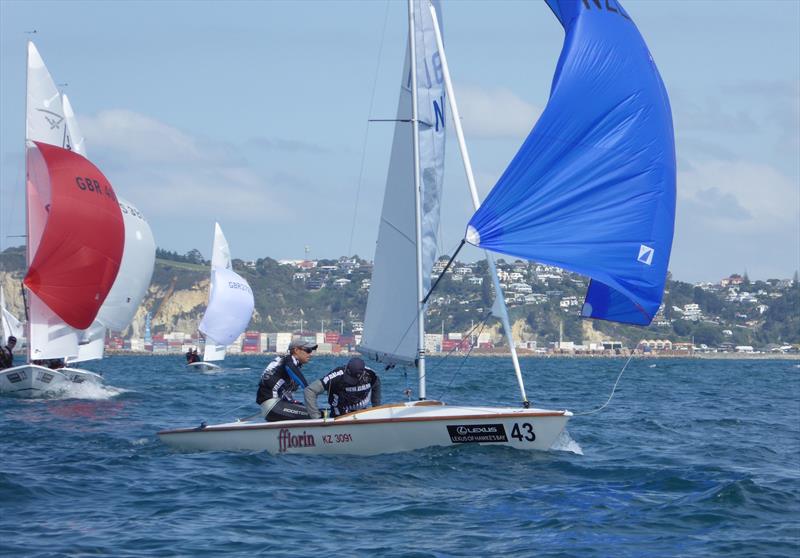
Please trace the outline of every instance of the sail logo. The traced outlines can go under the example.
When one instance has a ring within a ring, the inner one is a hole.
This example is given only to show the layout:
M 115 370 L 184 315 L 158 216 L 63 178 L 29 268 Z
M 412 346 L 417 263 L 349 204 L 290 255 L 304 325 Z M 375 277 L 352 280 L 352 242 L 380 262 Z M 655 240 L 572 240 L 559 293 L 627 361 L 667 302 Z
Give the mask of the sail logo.
M 247 292 L 252 292 L 250 287 L 247 285 L 239 282 L 233 281 L 229 281 L 227 286 L 231 289 L 236 289 L 241 290 Z
M 644 245 L 640 245 L 639 255 L 637 259 L 638 261 L 647 265 L 651 265 L 654 253 L 654 249 L 650 247 Z
M 65 118 L 57 113 L 43 109 L 36 109 L 43 114 L 45 119 L 50 126 L 50 130 L 59 129 L 62 122 Z
M 625 11 L 615 0 L 582 0 L 585 9 L 590 10 L 592 4 L 599 10 L 604 10 L 611 13 L 616 13 L 629 20 L 631 20 L 630 16 Z
M 298 435 L 292 435 L 288 429 L 284 428 L 280 430 L 278 437 L 279 449 L 280 454 L 286 452 L 291 448 L 315 447 L 315 441 L 314 436 L 303 431 L 303 433 Z
M 507 442 L 508 440 L 505 429 L 503 424 L 486 424 L 482 425 L 446 425 L 452 443 L 475 443 L 498 442 Z
M 437 99 L 433 99 L 433 110 L 435 118 L 435 131 L 438 132 L 439 131 L 440 121 L 442 129 L 446 128 L 445 127 L 444 104 L 444 94 L 439 97 L 437 104 Z

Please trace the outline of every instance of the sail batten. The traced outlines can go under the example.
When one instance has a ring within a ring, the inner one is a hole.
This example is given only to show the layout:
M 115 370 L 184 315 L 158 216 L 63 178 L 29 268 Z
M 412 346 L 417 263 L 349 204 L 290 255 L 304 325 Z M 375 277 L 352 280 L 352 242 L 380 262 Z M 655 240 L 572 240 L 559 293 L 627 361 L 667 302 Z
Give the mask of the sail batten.
M 579 0 L 546 0 L 565 29 L 566 36 L 553 81 L 550 100 L 534 128 L 468 226 L 467 240 L 482 248 L 559 267 L 591 277 L 582 314 L 586 317 L 648 325 L 660 306 L 672 242 L 675 211 L 675 159 L 673 126 L 667 94 L 651 55 L 629 14 L 616 2 L 601 4 Z

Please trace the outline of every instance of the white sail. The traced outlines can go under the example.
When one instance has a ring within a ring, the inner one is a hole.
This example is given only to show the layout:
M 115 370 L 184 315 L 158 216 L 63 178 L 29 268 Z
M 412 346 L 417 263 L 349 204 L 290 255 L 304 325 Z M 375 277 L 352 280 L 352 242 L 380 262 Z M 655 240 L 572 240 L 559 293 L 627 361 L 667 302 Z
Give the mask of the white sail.
M 212 259 L 211 282 L 208 307 L 198 328 L 206 336 L 204 358 L 206 362 L 223 360 L 225 355 L 225 347 L 233 342 L 246 328 L 251 318 L 254 307 L 254 298 L 248 282 L 231 269 L 230 252 L 227 242 L 218 223 L 215 226 L 215 236 L 212 251 Z
M 0 285 L 0 324 L 2 327 L 2 338 L 0 338 L 0 344 L 5 344 L 9 336 L 13 336 L 19 339 L 23 337 L 23 328 L 22 324 L 6 307 L 4 292 L 3 288 Z
M 118 200 L 122 214 L 125 232 L 125 244 L 119 272 L 111 289 L 99 311 L 95 321 L 90 328 L 81 333 L 78 356 L 69 360 L 75 362 L 98 359 L 103 357 L 106 328 L 113 331 L 123 331 L 130 325 L 149 287 L 155 263 L 155 242 L 149 225 L 142 214 L 133 204 L 118 196 Z
M 27 155 L 26 160 L 27 178 L 26 183 L 28 236 L 27 251 L 27 264 L 31 263 L 36 252 L 47 218 L 49 203 L 49 187 L 45 187 L 49 179 L 42 176 L 33 181 L 30 174 L 40 168 L 44 168 L 44 164 L 34 164 L 33 160 L 41 157 L 32 142 L 39 142 L 64 147 L 66 135 L 66 125 L 61 96 L 34 43 L 28 42 L 26 125 Z M 28 290 L 29 324 L 29 353 L 31 359 L 68 358 L 77 357 L 80 333 L 68 326 L 32 292 Z
M 413 363 L 417 357 L 419 300 L 417 291 L 416 230 L 412 126 L 410 122 L 412 110 L 410 52 L 407 48 L 388 174 L 362 340 L 360 350 L 369 357 L 384 362 Z M 428 3 L 414 0 L 419 135 L 420 174 L 422 195 L 422 269 L 424 290 L 429 289 L 431 269 L 436 257 L 444 163 L 445 132 L 444 121 L 445 93 L 440 61 L 430 12 L 425 7 Z
M 63 147 L 65 147 L 66 127 L 61 95 L 56 86 L 38 51 L 33 43 L 28 42 L 27 89 L 26 139 Z
M 125 229 L 125 245 L 119 273 L 98 314 L 97 320 L 111 330 L 122 331 L 130 325 L 149 287 L 154 268 L 156 247 L 151 228 L 141 212 L 130 202 L 118 196 Z
M 215 231 L 212 249 L 212 254 L 211 265 L 212 269 L 232 269 L 232 265 L 229 245 L 218 223 L 215 223 Z
M 85 157 L 87 156 L 84 137 L 81 132 L 76 117 L 69 100 L 67 94 L 62 94 L 62 99 L 63 111 L 65 119 L 66 128 L 65 141 L 65 147 Z

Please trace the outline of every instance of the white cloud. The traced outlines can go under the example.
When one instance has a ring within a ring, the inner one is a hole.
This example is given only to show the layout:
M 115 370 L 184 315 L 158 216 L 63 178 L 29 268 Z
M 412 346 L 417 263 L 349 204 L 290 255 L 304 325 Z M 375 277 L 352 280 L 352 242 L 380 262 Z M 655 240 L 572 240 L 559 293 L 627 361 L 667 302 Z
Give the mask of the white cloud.
M 468 86 L 460 88 L 456 93 L 465 133 L 468 137 L 483 138 L 506 138 L 521 139 L 527 136 L 541 113 L 541 109 L 532 105 L 521 99 L 509 90 L 503 88 L 493 89 L 483 89 Z
M 679 172 L 677 188 L 678 195 L 675 236 L 670 266 L 676 278 L 684 281 L 716 280 L 730 273 L 748 273 L 752 279 L 790 278 L 800 264 L 800 185 L 768 165 L 743 161 L 704 160 L 691 162 L 689 166 Z
M 104 171 L 122 196 L 132 201 L 151 219 L 162 217 L 173 218 L 188 214 L 196 217 L 231 218 L 251 220 L 263 219 L 265 211 L 280 209 L 280 204 L 271 197 L 271 192 L 265 180 L 246 164 L 234 146 L 201 139 L 148 116 L 126 110 L 105 110 L 94 116 L 81 118 L 80 123 L 87 139 L 87 149 L 92 160 L 103 163 Z
M 691 163 L 690 169 L 678 173 L 679 218 L 682 211 L 686 211 L 686 217 L 700 221 L 710 228 L 735 234 L 757 231 L 761 232 L 783 230 L 796 224 L 798 220 L 798 185 L 770 166 L 742 161 L 709 160 Z

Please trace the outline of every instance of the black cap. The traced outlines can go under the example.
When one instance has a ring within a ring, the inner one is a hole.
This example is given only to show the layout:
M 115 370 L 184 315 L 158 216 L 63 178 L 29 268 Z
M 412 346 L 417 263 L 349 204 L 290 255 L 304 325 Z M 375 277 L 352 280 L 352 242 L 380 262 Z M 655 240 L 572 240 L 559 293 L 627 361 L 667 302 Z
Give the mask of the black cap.
M 355 357 L 350 360 L 347 365 L 347 369 L 349 373 L 354 374 L 359 374 L 363 372 L 366 367 L 365 362 L 361 358 Z
M 16 343 L 17 342 L 17 338 L 14 336 L 12 335 L 8 337 L 8 342 L 12 342 Z

